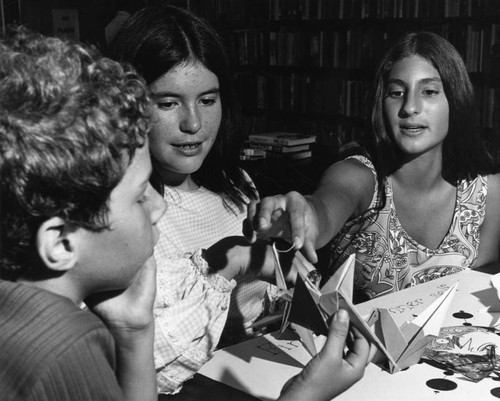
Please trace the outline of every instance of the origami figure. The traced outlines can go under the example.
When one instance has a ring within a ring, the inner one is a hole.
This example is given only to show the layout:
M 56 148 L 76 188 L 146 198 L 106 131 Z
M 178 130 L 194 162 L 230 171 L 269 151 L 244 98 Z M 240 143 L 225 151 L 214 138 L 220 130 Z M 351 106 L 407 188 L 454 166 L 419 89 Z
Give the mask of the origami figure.
M 314 334 L 326 335 L 332 317 L 340 308 L 345 309 L 349 312 L 351 323 L 369 340 L 376 345 L 381 354 L 388 370 L 393 373 L 406 368 L 418 362 L 423 353 L 428 342 L 438 335 L 449 305 L 459 283 L 456 283 L 414 319 L 398 327 L 387 309 L 378 308 L 374 309 L 366 322 L 352 303 L 355 256 L 353 253 L 321 289 L 300 271 L 294 288 L 290 311 L 283 322 L 282 327 L 290 323 L 300 337 L 303 344 L 310 354 L 314 356 L 317 352 Z

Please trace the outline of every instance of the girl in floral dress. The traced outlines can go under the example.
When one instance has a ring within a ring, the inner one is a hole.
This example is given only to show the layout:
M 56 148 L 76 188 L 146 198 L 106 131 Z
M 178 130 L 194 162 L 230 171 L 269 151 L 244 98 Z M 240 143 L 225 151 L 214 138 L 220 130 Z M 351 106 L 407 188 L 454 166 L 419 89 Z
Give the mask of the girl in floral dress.
M 349 155 L 326 170 L 314 194 L 304 197 L 294 191 L 286 195 L 265 198 L 249 207 L 249 221 L 253 223 L 253 230 L 246 234 L 250 238 L 280 235 L 279 230 L 286 229 L 281 235 L 293 242 L 297 248 L 302 248 L 311 261 L 317 261 L 316 249 L 329 244 L 331 251 L 330 274 L 351 254 L 356 253 L 355 288 L 361 299 L 372 298 L 466 269 L 497 261 L 500 242 L 500 176 L 495 173 L 494 161 L 481 138 L 477 122 L 473 88 L 463 61 L 456 49 L 445 39 L 433 32 L 408 33 L 392 46 L 383 59 L 376 74 L 371 113 L 372 132 L 363 147 L 349 147 Z M 288 212 L 275 214 L 279 210 Z

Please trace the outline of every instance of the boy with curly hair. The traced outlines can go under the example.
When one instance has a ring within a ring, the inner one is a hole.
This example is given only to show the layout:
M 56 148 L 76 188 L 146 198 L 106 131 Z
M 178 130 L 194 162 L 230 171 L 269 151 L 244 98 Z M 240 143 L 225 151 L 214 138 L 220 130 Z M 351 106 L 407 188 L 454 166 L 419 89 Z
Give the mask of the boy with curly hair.
M 159 235 L 155 225 L 165 210 L 165 203 L 149 184 L 151 165 L 147 144 L 148 120 L 146 110 L 149 100 L 145 87 L 134 71 L 101 56 L 91 48 L 54 38 L 48 38 L 20 28 L 0 45 L 0 305 L 0 391 L 3 400 L 157 400 L 153 355 L 154 320 L 152 313 L 155 283 L 155 265 L 151 253 Z M 80 308 L 84 301 L 88 308 Z

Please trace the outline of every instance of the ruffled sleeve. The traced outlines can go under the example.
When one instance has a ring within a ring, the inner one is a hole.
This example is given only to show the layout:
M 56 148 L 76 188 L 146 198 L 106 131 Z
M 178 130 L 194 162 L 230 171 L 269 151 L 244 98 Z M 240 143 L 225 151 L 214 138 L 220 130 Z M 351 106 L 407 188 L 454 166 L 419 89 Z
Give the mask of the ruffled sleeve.
M 163 393 L 175 393 L 179 391 L 184 381 L 190 379 L 209 359 L 218 342 L 226 321 L 229 308 L 231 291 L 237 283 L 233 280 L 229 281 L 216 274 L 208 274 L 208 265 L 201 255 L 201 250 L 191 255 L 162 261 L 158 266 L 157 287 L 157 294 L 154 311 L 155 317 L 155 365 L 157 373 L 158 390 Z

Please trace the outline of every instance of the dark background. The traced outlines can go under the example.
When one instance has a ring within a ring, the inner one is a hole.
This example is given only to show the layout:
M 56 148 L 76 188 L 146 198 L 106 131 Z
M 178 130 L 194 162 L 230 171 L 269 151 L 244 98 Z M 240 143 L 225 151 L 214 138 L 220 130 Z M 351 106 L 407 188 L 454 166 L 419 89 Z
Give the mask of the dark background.
M 474 84 L 481 113 L 481 131 L 496 154 L 500 141 L 500 109 L 498 104 L 500 84 L 500 1 L 495 0 L 2 0 L 2 26 L 20 22 L 45 34 L 72 34 L 71 29 L 55 31 L 53 10 L 76 10 L 79 28 L 77 38 L 106 50 L 104 29 L 120 9 L 132 12 L 148 4 L 167 3 L 185 7 L 210 21 L 222 35 L 234 68 L 235 81 L 242 118 L 242 135 L 274 131 L 298 132 L 317 136 L 312 158 L 300 161 L 274 160 L 244 162 L 244 166 L 251 174 L 263 195 L 295 189 L 306 193 L 313 190 L 323 170 L 334 161 L 339 144 L 369 133 L 365 132 L 366 94 L 370 88 L 376 64 L 390 42 L 406 31 L 430 30 L 445 36 L 458 49 L 465 61 Z

